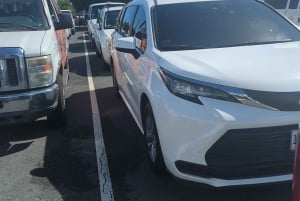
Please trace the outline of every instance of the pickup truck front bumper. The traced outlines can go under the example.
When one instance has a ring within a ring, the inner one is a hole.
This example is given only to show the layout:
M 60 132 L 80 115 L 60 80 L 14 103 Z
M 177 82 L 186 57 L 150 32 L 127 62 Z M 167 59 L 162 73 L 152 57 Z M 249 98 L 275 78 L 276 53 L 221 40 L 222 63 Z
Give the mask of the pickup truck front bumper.
M 0 125 L 10 124 L 15 123 L 20 123 L 32 121 L 40 117 L 47 115 L 47 113 L 56 108 L 58 101 L 58 95 L 59 89 L 57 84 L 52 85 L 46 88 L 27 92 L 17 93 L 19 92 L 2 95 L 0 95 Z

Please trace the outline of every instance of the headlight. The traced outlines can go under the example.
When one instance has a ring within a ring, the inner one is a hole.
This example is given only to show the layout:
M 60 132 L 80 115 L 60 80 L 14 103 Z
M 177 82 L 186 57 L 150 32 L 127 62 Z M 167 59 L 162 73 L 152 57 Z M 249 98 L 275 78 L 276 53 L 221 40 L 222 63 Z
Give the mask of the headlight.
M 26 59 L 28 75 L 29 79 L 29 87 L 31 88 L 35 88 L 47 86 L 51 84 L 53 80 L 53 70 L 52 66 L 51 59 L 50 55 L 47 56 L 31 58 Z
M 239 101 L 230 94 L 220 89 L 210 86 L 209 87 L 210 84 L 204 82 L 200 82 L 187 79 L 181 77 L 170 73 L 162 69 L 161 68 L 160 73 L 160 74 L 163 80 L 170 92 L 177 96 L 190 101 L 200 104 L 202 104 L 198 96 L 203 97 L 218 99 L 228 101 L 241 103 Z

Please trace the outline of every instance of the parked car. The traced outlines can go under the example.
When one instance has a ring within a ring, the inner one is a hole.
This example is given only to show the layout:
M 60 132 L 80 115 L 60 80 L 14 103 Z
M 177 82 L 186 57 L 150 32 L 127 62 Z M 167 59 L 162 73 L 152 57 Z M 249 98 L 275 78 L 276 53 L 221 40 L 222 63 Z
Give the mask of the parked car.
M 89 37 L 90 37 L 91 45 L 93 48 L 95 45 L 95 35 L 96 31 L 99 27 L 98 23 L 97 22 L 97 17 L 98 15 L 100 10 L 104 7 L 109 5 L 110 7 L 117 6 L 122 6 L 126 4 L 119 2 L 106 2 L 104 3 L 97 3 L 89 5 L 89 8 L 86 17 L 88 29 Z
M 292 140 L 290 131 L 298 128 L 300 112 L 300 78 L 299 60 L 300 50 L 300 33 L 296 26 L 261 1 L 247 1 L 225 0 L 216 1 L 196 0 L 160 0 L 154 1 L 132 0 L 121 12 L 117 22 L 117 27 L 112 36 L 112 67 L 114 87 L 120 94 L 145 138 L 148 157 L 152 168 L 155 172 L 162 173 L 166 170 L 180 179 L 211 185 L 216 187 L 257 184 L 286 181 L 292 181 L 293 151 L 289 146 Z
M 76 31 L 75 30 L 75 21 L 71 10 L 61 10 L 62 13 L 65 13 L 70 15 L 72 19 L 72 23 L 73 25 L 69 30 L 70 34 L 71 34 L 74 35 Z M 68 36 L 70 37 L 72 35 Z
M 298 26 L 300 27 L 300 1 L 298 0 L 262 0 L 265 2 L 270 5 L 279 12 L 283 15 L 285 16 Z
M 72 21 L 69 15 L 60 12 L 55 0 L 30 0 L 14 1 L 0 0 L 1 9 L 3 9 L 0 16 L 0 118 L 0 124 L 11 124 L 19 122 L 26 122 L 31 121 L 46 115 L 48 120 L 53 126 L 64 122 L 65 106 L 64 88 L 68 77 L 68 67 L 67 46 L 68 42 L 65 37 L 64 30 L 72 26 Z
M 293 184 L 293 190 L 292 201 L 300 201 L 300 134 L 299 130 L 296 130 L 292 132 L 292 136 L 293 136 L 295 140 L 294 142 L 296 143 L 291 143 L 291 146 L 296 146 L 295 149 L 294 167 Z
M 98 23 L 100 28 L 96 30 L 95 38 L 96 50 L 97 55 L 102 57 L 107 66 L 110 66 L 111 52 L 111 35 L 115 29 L 116 24 L 116 20 L 119 14 L 119 13 L 123 7 L 104 7 L 99 14 Z

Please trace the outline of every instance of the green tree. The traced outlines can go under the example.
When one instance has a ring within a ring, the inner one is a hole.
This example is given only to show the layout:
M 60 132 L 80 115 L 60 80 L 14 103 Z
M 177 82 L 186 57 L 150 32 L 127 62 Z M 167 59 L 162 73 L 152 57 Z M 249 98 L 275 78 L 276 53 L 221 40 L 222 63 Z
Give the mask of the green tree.
M 103 3 L 109 1 L 107 0 L 71 0 L 71 1 L 73 5 L 77 12 L 78 11 L 82 11 L 87 10 L 87 9 L 90 4 L 97 3 Z M 120 2 L 127 3 L 132 0 L 110 0 L 110 2 Z
M 60 8 L 60 9 L 65 10 L 71 10 L 71 11 L 73 15 L 75 14 L 75 10 L 72 4 L 69 0 L 58 0 L 57 2 Z

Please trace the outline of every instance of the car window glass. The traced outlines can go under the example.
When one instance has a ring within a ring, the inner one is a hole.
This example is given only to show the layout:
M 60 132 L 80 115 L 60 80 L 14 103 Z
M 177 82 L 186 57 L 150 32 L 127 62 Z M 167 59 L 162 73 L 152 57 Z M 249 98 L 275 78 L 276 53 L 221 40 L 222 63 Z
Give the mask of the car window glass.
M 287 4 L 288 0 L 266 0 L 264 1 L 273 7 L 273 8 L 278 9 L 285 9 Z
M 246 45 L 254 45 L 272 43 L 296 41 L 300 40 L 300 31 L 290 24 L 286 19 L 263 4 L 256 1 L 202 1 L 191 3 L 181 3 L 169 5 L 161 5 L 155 6 L 153 11 L 155 28 L 155 38 L 157 46 L 163 50 L 196 49 L 215 48 Z
M 92 8 L 91 15 L 91 19 L 96 19 L 98 15 L 99 11 L 101 11 L 101 9 L 106 5 L 99 5 L 97 6 L 93 6 Z
M 130 33 L 130 27 L 131 29 L 132 22 L 136 13 L 137 7 L 138 6 L 129 6 L 126 10 L 123 18 L 121 26 L 121 30 L 120 31 L 123 36 L 128 36 L 130 35 L 129 31 Z
M 146 16 L 145 11 L 143 7 L 139 7 L 135 18 L 133 24 L 132 28 L 131 35 L 135 37 L 136 47 L 142 52 L 144 52 L 147 46 L 147 40 L 146 21 Z
M 299 0 L 290 0 L 289 9 L 297 9 L 298 3 L 299 5 Z
M 104 29 L 111 29 L 115 28 L 116 22 L 117 16 L 118 18 L 119 10 L 114 10 L 116 11 L 110 11 L 106 12 L 105 19 Z
M 44 6 L 41 0 L 30 0 L 14 1 L 10 1 L 0 0 L 0 15 L 1 31 L 5 30 L 8 31 L 14 31 L 18 30 L 19 31 L 28 30 L 32 31 L 37 30 L 43 30 L 49 27 L 47 18 L 44 11 Z
M 143 24 L 145 24 L 146 20 L 145 9 L 144 11 L 143 7 L 139 7 L 138 11 L 137 12 L 136 16 L 134 20 L 134 22 L 132 27 L 131 36 L 134 36 L 136 32 L 140 29 Z
M 126 11 L 126 8 L 125 7 L 121 9 L 123 10 L 121 10 L 117 19 L 116 28 L 116 29 L 119 33 L 121 29 L 121 23 L 123 19 L 125 11 Z
M 59 21 L 55 11 L 55 7 L 54 9 L 52 2 L 49 0 L 47 0 L 50 14 L 52 18 L 53 22 L 58 22 Z

